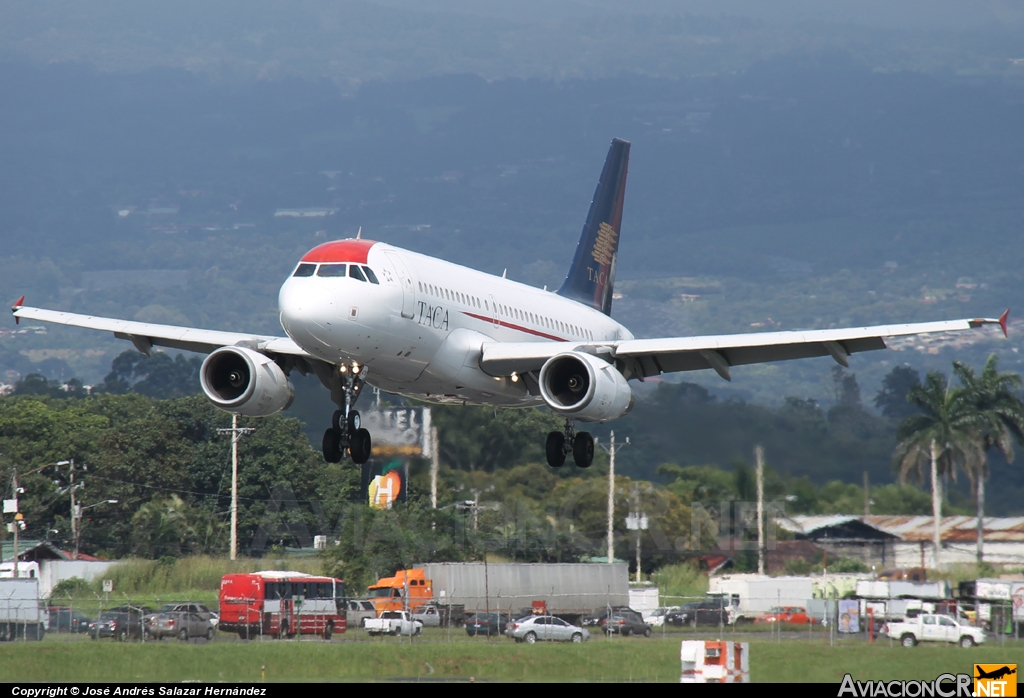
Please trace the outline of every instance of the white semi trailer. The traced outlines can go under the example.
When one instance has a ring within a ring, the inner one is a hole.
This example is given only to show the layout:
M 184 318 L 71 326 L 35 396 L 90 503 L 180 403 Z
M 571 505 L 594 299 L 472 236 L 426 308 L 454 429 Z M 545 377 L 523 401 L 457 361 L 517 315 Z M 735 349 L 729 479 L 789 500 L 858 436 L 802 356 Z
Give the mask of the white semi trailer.
M 25 640 L 42 640 L 45 634 L 46 613 L 41 604 L 39 589 L 39 580 L 35 578 L 19 578 L 0 578 L 0 641 Z

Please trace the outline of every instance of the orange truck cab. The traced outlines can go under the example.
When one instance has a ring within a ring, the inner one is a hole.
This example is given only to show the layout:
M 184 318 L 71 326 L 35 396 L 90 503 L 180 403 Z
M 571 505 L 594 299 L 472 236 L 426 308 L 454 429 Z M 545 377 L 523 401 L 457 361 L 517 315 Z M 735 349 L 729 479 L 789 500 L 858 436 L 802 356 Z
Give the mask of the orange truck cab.
M 433 599 L 431 579 L 426 579 L 424 569 L 398 570 L 394 576 L 382 578 L 368 588 L 368 598 L 375 606 L 378 616 L 383 612 L 408 610 L 412 612 Z

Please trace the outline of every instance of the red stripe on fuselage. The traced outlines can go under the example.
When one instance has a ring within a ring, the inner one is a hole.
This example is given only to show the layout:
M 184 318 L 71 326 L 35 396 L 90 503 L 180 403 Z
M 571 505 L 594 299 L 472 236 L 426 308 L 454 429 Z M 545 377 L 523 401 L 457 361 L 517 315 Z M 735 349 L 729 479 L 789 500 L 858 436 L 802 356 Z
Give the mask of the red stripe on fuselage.
M 505 322 L 499 320 L 496 324 L 500 326 L 548 339 L 561 342 L 570 341 L 565 339 L 528 328 Z M 490 317 L 462 311 L 464 315 L 486 322 L 490 324 L 495 324 L 494 319 Z
M 359 239 L 349 239 L 345 240 L 335 241 L 322 244 L 307 252 L 302 258 L 301 262 L 323 263 L 348 262 L 366 264 L 369 250 L 373 245 L 378 244 L 374 241 Z

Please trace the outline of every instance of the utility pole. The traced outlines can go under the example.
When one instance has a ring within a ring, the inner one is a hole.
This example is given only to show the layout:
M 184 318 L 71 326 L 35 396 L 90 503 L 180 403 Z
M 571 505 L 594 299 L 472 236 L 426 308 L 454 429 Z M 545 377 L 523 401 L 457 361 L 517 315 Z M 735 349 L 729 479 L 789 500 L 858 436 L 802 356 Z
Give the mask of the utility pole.
M 630 444 L 628 436 L 623 444 L 616 446 L 615 439 L 615 434 L 613 430 L 610 434 L 610 445 L 606 448 L 602 446 L 610 455 L 609 478 L 607 508 L 607 563 L 610 564 L 614 561 L 614 536 L 613 529 L 614 507 L 615 471 L 615 456 L 618 450 Z
M 230 511 L 230 560 L 237 560 L 237 524 L 238 502 L 238 463 L 237 444 L 241 435 L 252 433 L 256 429 L 247 427 L 243 428 L 238 428 L 238 413 L 232 413 L 232 428 L 217 428 L 218 433 L 232 433 L 232 489 Z
M 75 480 L 76 470 L 75 461 L 72 459 L 59 461 L 56 463 L 56 467 L 69 466 L 69 484 L 67 488 L 70 498 L 70 507 L 72 536 L 74 543 L 74 548 L 73 559 L 79 559 L 80 547 L 82 510 L 76 499 L 76 490 L 85 486 L 81 483 L 76 485 Z M 84 471 L 88 468 L 83 465 L 81 469 Z M 64 490 L 62 489 L 58 492 L 63 494 Z
M 627 530 L 636 530 L 636 564 L 637 568 L 636 579 L 638 583 L 642 581 L 641 566 L 641 550 L 642 532 L 648 528 L 648 520 L 646 514 L 642 511 L 641 506 L 638 485 L 634 485 L 632 509 L 626 519 L 626 524 Z
M 765 573 L 764 566 L 764 559 L 765 555 L 764 544 L 763 499 L 763 460 L 764 454 L 762 445 L 755 446 L 756 471 L 757 503 L 758 556 L 758 574 L 762 575 Z
M 14 578 L 19 578 L 19 529 L 23 519 L 18 507 L 18 499 L 19 489 L 17 475 L 17 468 L 12 469 L 12 477 L 13 511 L 15 514 L 15 519 L 11 527 L 13 534 L 13 547 L 14 561 L 13 574 Z M 5 505 L 5 513 L 9 507 Z
M 864 516 L 870 516 L 870 507 L 869 484 L 869 475 L 867 470 L 863 471 L 864 503 Z
M 431 489 L 431 504 L 433 509 L 437 509 L 437 483 L 439 464 L 439 454 L 438 433 L 436 427 L 432 427 L 430 435 L 431 451 L 431 467 L 430 471 Z

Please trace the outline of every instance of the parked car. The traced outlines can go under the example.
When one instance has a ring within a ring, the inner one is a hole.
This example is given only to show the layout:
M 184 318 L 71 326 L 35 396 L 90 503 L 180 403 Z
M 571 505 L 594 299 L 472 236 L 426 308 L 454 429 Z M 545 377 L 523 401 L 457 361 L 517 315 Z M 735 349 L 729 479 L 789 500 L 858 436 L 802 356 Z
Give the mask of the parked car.
M 421 622 L 424 627 L 441 627 L 441 615 L 437 607 L 432 604 L 424 604 L 413 612 L 413 618 Z
M 89 633 L 89 624 L 93 621 L 88 617 L 79 611 L 75 611 L 67 607 L 52 606 L 48 608 L 49 616 L 49 631 L 60 633 Z
M 175 637 L 183 641 L 197 637 L 205 637 L 208 641 L 212 640 L 215 634 L 215 627 L 211 619 L 202 617 L 199 613 L 182 611 L 170 611 L 162 613 L 150 614 L 144 619 L 146 638 L 161 640 L 167 637 Z
M 350 599 L 346 602 L 347 616 L 347 627 L 354 628 L 363 627 L 366 619 L 377 617 L 377 609 L 371 601 Z
M 815 619 L 807 615 L 806 609 L 802 607 L 787 606 L 785 607 L 774 607 L 766 614 L 759 616 L 754 619 L 754 623 L 759 624 L 792 624 L 807 625 L 817 623 Z
M 486 613 L 481 612 L 472 614 L 467 618 L 465 628 L 470 637 L 477 635 L 494 636 L 506 634 L 510 621 L 508 614 L 496 612 Z
M 527 616 L 513 622 L 509 629 L 509 635 L 517 642 L 525 642 L 531 644 L 541 640 L 552 641 L 568 641 L 579 643 L 590 639 L 590 632 L 582 627 L 573 625 L 557 617 L 545 615 L 546 616 Z
M 647 624 L 653 627 L 661 627 L 665 622 L 665 617 L 669 614 L 678 611 L 680 607 L 676 606 L 670 607 L 658 607 L 643 617 Z
M 122 606 L 105 612 L 98 618 L 89 624 L 89 635 L 95 640 L 108 637 L 120 641 L 131 639 L 141 639 L 143 635 L 143 618 L 152 611 L 147 607 Z
M 645 623 L 641 614 L 633 609 L 613 611 L 611 615 L 600 621 L 600 629 L 607 634 L 618 634 L 624 637 L 633 634 L 638 634 L 649 638 L 652 633 L 650 626 Z
M 921 642 L 942 642 L 959 644 L 961 647 L 968 648 L 985 641 L 985 633 L 983 629 L 960 623 L 949 615 L 923 614 L 916 618 L 898 622 L 891 622 L 886 625 L 884 631 L 889 638 L 898 639 L 903 647 L 912 647 Z
M 584 626 L 597 626 L 607 617 L 610 612 L 621 611 L 628 611 L 633 610 L 627 606 L 614 606 L 610 608 L 599 609 L 591 615 L 584 618 L 583 623 Z
M 681 606 L 678 611 L 667 614 L 665 618 L 665 623 L 676 627 L 687 626 L 713 626 L 724 625 L 730 623 L 729 606 L 723 597 L 710 597 L 700 601 L 690 602 Z
M 205 605 L 191 602 L 182 602 L 180 603 L 171 603 L 162 605 L 157 611 L 149 615 L 154 615 L 167 612 L 185 612 L 196 613 L 204 620 L 209 620 L 215 628 L 219 621 L 219 614 L 211 611 Z

